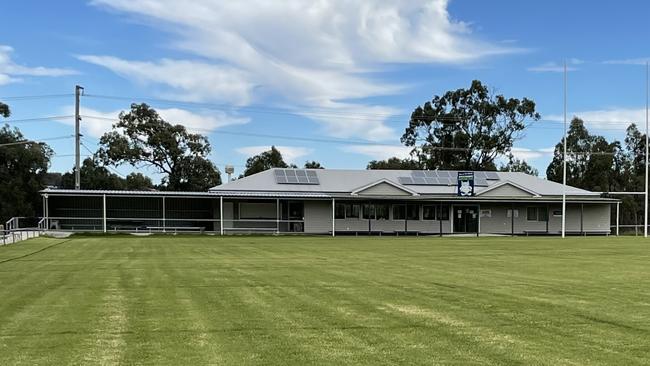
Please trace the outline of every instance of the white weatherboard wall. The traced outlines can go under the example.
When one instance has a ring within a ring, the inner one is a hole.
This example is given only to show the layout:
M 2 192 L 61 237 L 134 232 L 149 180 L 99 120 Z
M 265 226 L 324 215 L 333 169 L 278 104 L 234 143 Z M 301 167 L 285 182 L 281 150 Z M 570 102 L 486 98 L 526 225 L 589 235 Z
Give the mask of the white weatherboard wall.
M 481 210 L 491 210 L 491 217 L 480 217 L 480 233 L 493 233 L 510 234 L 512 231 L 512 218 L 508 216 L 508 211 L 512 209 L 512 205 L 508 204 L 481 204 Z M 605 203 L 601 204 L 584 204 L 583 217 L 583 231 L 605 231 L 610 229 L 610 205 Z M 546 231 L 546 222 L 542 221 L 530 221 L 527 217 L 527 207 L 538 207 L 546 210 L 547 204 L 534 204 L 518 204 L 514 205 L 514 210 L 518 210 L 518 217 L 514 217 L 514 234 L 522 234 L 526 231 Z M 580 214 L 581 208 L 580 204 L 567 204 L 567 210 L 566 231 L 579 232 L 581 228 L 580 221 Z M 557 204 L 548 204 L 549 216 L 548 229 L 550 233 L 558 233 L 561 229 L 561 216 L 553 216 L 553 211 L 561 210 L 561 205 Z
M 382 182 L 358 192 L 358 195 L 363 196 L 410 196 L 413 194 L 390 184 Z
M 332 224 L 332 201 L 304 201 L 304 233 L 326 233 L 331 232 Z

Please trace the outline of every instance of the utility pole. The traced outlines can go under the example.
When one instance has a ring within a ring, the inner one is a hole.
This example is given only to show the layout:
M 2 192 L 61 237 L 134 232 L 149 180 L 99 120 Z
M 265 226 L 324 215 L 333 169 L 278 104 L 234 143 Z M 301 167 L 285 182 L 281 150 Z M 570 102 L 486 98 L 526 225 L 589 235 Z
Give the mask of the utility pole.
M 81 138 L 80 129 L 80 123 L 81 119 L 80 114 L 80 97 L 83 93 L 84 88 L 76 84 L 75 89 L 75 189 L 80 191 L 80 136 Z

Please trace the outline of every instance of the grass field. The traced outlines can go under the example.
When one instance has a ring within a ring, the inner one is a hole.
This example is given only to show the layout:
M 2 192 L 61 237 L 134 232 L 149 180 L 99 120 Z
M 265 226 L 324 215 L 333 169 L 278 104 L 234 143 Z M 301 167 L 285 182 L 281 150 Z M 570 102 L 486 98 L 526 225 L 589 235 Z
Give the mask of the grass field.
M 71 364 L 150 364 L 154 365 L 249 364 L 369 364 L 552 364 L 650 364 L 650 242 L 639 238 L 478 238 L 210 237 L 170 237 L 82 236 L 64 240 L 41 238 L 0 248 L 0 365 Z

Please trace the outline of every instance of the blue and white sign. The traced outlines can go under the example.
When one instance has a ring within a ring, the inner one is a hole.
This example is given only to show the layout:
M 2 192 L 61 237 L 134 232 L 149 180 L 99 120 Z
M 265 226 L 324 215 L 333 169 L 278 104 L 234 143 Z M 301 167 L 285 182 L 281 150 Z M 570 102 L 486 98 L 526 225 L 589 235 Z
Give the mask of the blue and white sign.
M 474 172 L 458 172 L 457 187 L 458 187 L 457 191 L 457 195 L 463 197 L 469 197 L 474 196 Z

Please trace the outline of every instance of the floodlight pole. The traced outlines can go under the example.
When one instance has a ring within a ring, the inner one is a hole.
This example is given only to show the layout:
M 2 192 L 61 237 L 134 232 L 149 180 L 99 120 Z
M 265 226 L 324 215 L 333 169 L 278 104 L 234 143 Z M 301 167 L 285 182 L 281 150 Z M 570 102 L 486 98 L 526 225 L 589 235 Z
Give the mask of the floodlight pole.
M 648 236 L 648 93 L 649 95 L 648 88 L 650 84 L 648 78 L 648 64 L 646 61 L 645 68 L 645 196 L 644 194 L 645 201 L 643 217 L 643 235 L 646 239 Z
M 564 239 L 566 228 L 566 186 L 567 164 L 567 65 L 565 60 L 564 65 L 564 124 L 563 147 L 563 180 L 562 203 L 562 220 L 561 235 Z

